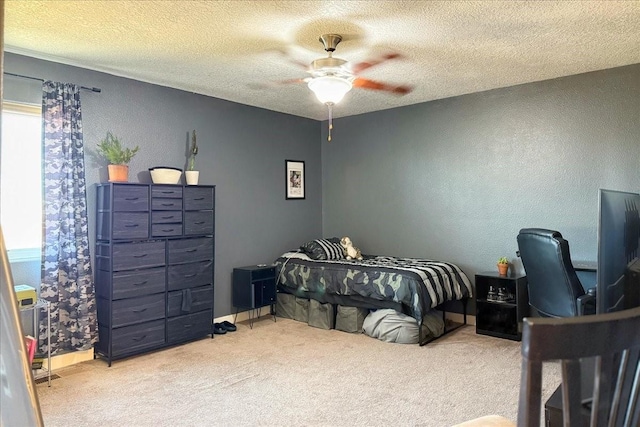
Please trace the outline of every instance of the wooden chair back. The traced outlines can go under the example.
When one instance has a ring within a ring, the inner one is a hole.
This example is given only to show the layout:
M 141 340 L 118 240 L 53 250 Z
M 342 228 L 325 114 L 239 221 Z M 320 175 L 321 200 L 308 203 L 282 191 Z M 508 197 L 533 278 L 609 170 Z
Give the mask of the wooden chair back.
M 640 426 L 640 307 L 612 313 L 565 318 L 525 318 L 523 324 L 522 349 L 522 372 L 518 414 L 518 426 L 536 426 L 540 424 L 542 374 L 543 362 L 560 360 L 562 373 L 563 422 L 565 427 L 581 426 L 580 413 L 584 404 L 591 407 L 590 426 L 595 427 Z M 581 360 L 585 358 L 595 358 L 593 377 L 593 395 L 589 402 L 583 402 L 581 389 L 582 375 L 588 377 L 592 372 L 582 373 Z

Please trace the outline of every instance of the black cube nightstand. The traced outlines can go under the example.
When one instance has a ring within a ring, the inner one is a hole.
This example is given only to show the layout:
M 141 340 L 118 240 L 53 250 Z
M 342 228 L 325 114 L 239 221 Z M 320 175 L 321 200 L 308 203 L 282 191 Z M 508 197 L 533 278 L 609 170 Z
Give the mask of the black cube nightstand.
M 522 333 L 522 319 L 527 316 L 529 311 L 527 282 L 526 275 L 502 276 L 495 272 L 484 272 L 475 275 L 476 295 L 476 333 L 520 341 Z
M 276 321 L 274 306 L 276 302 L 276 276 L 275 267 L 271 265 L 261 265 L 245 266 L 247 267 L 234 268 L 233 273 L 233 283 L 232 296 L 233 306 L 236 307 L 236 319 L 239 309 L 249 309 L 249 323 L 251 329 L 256 318 L 260 317 L 260 308 L 269 304 L 274 321 Z

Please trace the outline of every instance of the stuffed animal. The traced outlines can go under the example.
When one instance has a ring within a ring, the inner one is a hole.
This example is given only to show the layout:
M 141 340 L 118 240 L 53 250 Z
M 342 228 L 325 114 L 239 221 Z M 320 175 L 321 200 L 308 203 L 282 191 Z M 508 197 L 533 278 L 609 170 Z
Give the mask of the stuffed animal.
M 362 260 L 363 258 L 361 252 L 358 248 L 353 246 L 351 239 L 346 236 L 340 240 L 341 245 L 344 249 L 344 255 L 347 260 L 353 260 L 351 259 Z

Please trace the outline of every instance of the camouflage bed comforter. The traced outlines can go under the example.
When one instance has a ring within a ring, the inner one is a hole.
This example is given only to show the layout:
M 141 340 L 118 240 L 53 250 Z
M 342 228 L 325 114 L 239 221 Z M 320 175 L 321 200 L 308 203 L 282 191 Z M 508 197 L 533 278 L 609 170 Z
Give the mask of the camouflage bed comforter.
M 454 264 L 423 259 L 380 256 L 370 256 L 360 261 L 354 260 L 314 260 L 299 252 L 287 252 L 275 261 L 279 288 L 298 296 L 311 294 L 316 295 L 332 294 L 337 295 L 357 296 L 379 301 L 391 301 L 401 304 L 405 311 L 421 324 L 423 317 L 429 310 L 446 301 L 457 300 L 472 296 L 472 289 L 468 276 Z

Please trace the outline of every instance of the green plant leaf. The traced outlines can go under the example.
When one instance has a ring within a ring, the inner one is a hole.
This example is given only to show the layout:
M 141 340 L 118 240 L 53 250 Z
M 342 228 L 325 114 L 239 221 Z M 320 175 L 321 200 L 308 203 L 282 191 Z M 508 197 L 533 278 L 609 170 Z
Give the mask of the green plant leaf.
M 102 155 L 110 164 L 115 164 L 124 165 L 129 163 L 139 149 L 139 145 L 132 149 L 124 148 L 119 138 L 114 136 L 111 132 L 107 132 L 106 137 L 97 144 L 98 154 Z

